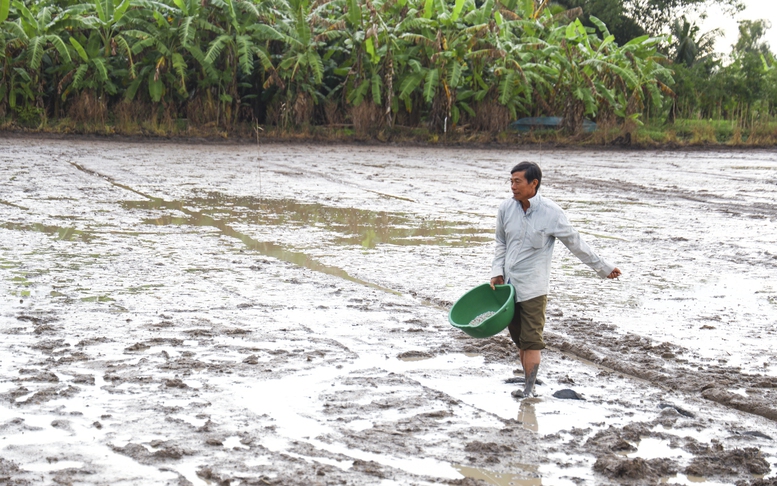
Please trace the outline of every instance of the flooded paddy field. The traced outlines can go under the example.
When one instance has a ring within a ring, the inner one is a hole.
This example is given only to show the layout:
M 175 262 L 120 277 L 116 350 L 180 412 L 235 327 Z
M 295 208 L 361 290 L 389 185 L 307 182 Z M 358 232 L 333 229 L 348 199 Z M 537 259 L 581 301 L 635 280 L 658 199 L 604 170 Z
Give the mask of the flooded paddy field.
M 225 145 L 4 138 L 0 146 L 0 484 L 287 485 L 291 484 L 610 485 L 674 484 L 775 485 L 777 478 L 777 153 L 764 151 L 651 152 L 454 149 L 301 145 Z M 519 401 L 510 396 L 522 371 L 508 333 L 476 340 L 447 324 L 447 310 L 465 291 L 489 280 L 497 205 L 509 195 L 508 170 L 520 160 L 535 160 L 543 167 L 542 193 L 559 203 L 590 245 L 624 272 L 619 281 L 601 280 L 559 244 L 556 249 L 538 397 Z M 556 398 L 565 389 L 574 390 L 583 400 Z

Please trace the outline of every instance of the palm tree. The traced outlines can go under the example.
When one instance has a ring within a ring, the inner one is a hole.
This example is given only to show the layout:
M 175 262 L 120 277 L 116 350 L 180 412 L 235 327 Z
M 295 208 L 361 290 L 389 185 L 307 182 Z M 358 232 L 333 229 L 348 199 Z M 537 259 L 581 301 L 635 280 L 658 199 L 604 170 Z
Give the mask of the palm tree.
M 697 62 L 707 59 L 713 53 L 715 39 L 720 35 L 721 31 L 717 29 L 712 30 L 703 34 L 699 35 L 699 25 L 689 22 L 684 15 L 681 19 L 675 19 L 671 27 L 671 38 L 673 41 L 670 48 L 672 55 L 673 62 L 677 64 L 683 63 L 690 68 Z

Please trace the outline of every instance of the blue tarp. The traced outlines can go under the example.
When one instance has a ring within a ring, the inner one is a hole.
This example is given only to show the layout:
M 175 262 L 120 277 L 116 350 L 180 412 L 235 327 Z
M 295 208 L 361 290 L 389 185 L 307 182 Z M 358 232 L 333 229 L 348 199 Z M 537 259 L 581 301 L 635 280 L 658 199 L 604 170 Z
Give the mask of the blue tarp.
M 528 117 L 526 118 L 522 118 L 509 124 L 508 128 L 523 132 L 527 132 L 533 130 L 540 130 L 559 129 L 562 123 L 562 117 Z M 584 119 L 582 128 L 584 132 L 589 133 L 596 130 L 596 123 L 586 119 Z

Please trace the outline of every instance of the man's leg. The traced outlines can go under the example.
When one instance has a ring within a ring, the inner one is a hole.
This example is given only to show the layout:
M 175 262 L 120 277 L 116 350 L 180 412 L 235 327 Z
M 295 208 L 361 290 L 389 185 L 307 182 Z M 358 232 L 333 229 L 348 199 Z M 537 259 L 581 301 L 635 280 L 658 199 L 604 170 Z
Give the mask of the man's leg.
M 541 359 L 541 350 L 523 350 L 523 354 L 522 365 L 524 369 L 525 377 L 525 385 L 523 393 L 524 398 L 534 395 L 534 388 Z
M 510 325 L 509 330 L 512 338 L 519 348 L 519 356 L 525 375 L 523 390 L 516 390 L 511 394 L 517 398 L 524 398 L 534 395 L 534 389 L 541 360 L 541 350 L 545 348 L 543 337 L 547 296 L 541 296 L 524 302 L 516 303 L 516 315 Z

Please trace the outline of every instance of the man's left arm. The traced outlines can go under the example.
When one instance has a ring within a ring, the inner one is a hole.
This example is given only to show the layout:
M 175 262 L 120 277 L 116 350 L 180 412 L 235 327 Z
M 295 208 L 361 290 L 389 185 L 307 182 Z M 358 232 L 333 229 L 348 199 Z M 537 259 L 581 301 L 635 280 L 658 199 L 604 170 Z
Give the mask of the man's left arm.
M 616 278 L 621 275 L 620 269 L 606 261 L 597 255 L 593 250 L 582 238 L 579 233 L 571 224 L 568 220 L 565 214 L 561 211 L 555 221 L 555 226 L 551 229 L 550 233 L 559 240 L 577 257 L 584 263 L 594 270 L 601 278 Z

